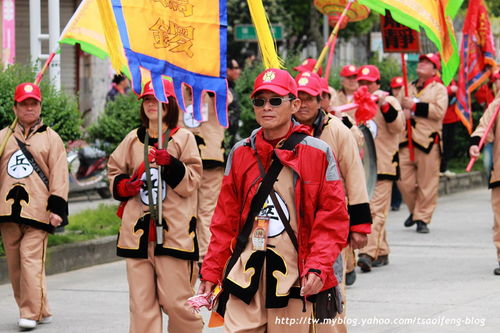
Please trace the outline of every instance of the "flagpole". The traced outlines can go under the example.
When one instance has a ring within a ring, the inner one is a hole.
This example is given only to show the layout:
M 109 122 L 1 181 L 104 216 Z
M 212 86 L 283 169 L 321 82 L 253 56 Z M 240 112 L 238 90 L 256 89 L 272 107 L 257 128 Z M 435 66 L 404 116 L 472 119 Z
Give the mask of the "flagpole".
M 34 83 L 35 85 L 39 85 L 42 79 L 44 74 L 48 68 L 53 59 L 57 52 L 58 52 L 59 48 L 57 46 L 57 49 L 49 55 L 42 68 L 36 76 Z M 12 123 L 8 128 L 7 132 L 2 141 L 0 144 L 0 157 L 2 156 L 5 149 L 7 143 L 10 137 L 13 133 L 18 122 L 18 120 L 16 116 Z
M 345 9 L 344 11 L 335 25 L 334 30 L 337 29 L 337 32 L 334 37 L 331 43 L 327 63 L 326 69 L 324 77 L 328 80 L 332 63 L 333 61 L 337 38 L 338 40 L 338 30 L 340 30 L 340 27 L 342 23 L 346 17 L 347 12 Z M 349 2 L 346 7 L 348 10 L 351 6 L 353 2 Z
M 478 146 L 480 151 L 482 149 L 485 143 L 487 137 L 492 128 L 493 127 L 496 120 L 500 111 L 500 103 L 496 108 L 494 113 L 488 124 L 484 134 L 482 136 Z M 469 162 L 466 168 L 466 172 L 470 172 L 473 166 L 477 159 L 477 157 L 471 157 Z
M 408 145 L 410 156 L 410 160 L 414 162 L 414 151 L 412 135 L 412 130 L 411 119 L 407 119 L 406 122 L 407 129 Z M 402 70 L 404 86 L 405 97 L 409 96 L 408 82 L 407 75 L 407 68 L 406 64 L 405 55 L 404 53 L 401 53 Z
M 340 29 L 340 23 L 342 20 L 347 14 L 352 5 L 355 1 L 356 0 L 349 0 L 349 1 L 343 11 L 339 20 L 336 24 L 331 34 L 330 35 L 328 40 L 321 52 L 316 64 L 314 67 L 313 72 L 317 73 L 318 72 L 320 67 L 326 56 L 329 47 L 332 47 L 332 45 L 337 36 Z
M 157 164 L 158 172 L 158 188 L 157 192 L 158 196 L 157 200 L 158 210 L 158 215 L 156 221 L 155 220 L 156 226 L 156 241 L 158 245 L 163 244 L 162 207 L 162 182 L 161 165 Z M 158 100 L 158 149 L 163 149 L 163 110 L 161 101 Z

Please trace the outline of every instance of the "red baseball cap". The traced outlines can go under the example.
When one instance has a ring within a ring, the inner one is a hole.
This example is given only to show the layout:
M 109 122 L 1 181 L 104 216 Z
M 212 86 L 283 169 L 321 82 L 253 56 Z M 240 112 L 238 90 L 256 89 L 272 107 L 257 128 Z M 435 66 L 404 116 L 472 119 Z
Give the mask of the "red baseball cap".
M 430 53 L 426 54 L 423 54 L 419 56 L 419 62 L 424 59 L 425 59 L 433 63 L 436 69 L 441 70 L 441 62 L 440 57 L 438 53 Z
M 404 81 L 402 77 L 393 77 L 390 82 L 390 87 L 393 88 L 398 88 L 403 86 L 404 85 Z
M 42 100 L 40 88 L 36 85 L 32 83 L 22 83 L 17 86 L 15 92 L 14 97 L 14 101 L 19 102 L 21 102 L 29 98 L 33 98 L 38 101 L 41 102 Z
M 317 96 L 322 93 L 322 89 L 321 85 L 320 78 L 316 73 L 310 72 L 302 72 L 297 75 L 295 79 L 297 83 L 298 88 L 298 92 L 304 92 L 312 96 Z
M 317 62 L 316 59 L 310 58 L 308 58 L 304 60 L 301 65 L 294 67 L 294 70 L 298 71 L 299 73 L 308 71 L 311 72 L 313 71 L 315 66 Z M 322 75 L 322 70 L 320 67 L 317 74 Z
M 174 88 L 172 82 L 166 79 L 162 79 L 164 87 L 164 92 L 167 98 L 171 96 L 176 97 L 174 90 Z M 149 81 L 144 86 L 142 94 L 139 95 L 138 99 L 141 99 L 146 96 L 151 95 L 155 96 L 153 86 L 151 81 Z
M 358 81 L 362 80 L 366 80 L 372 82 L 376 82 L 374 81 L 380 80 L 380 73 L 377 67 L 373 65 L 364 65 L 359 68 L 357 79 Z
M 358 72 L 358 68 L 356 66 L 352 65 L 345 65 L 347 66 L 343 66 L 340 72 L 340 76 L 344 77 L 357 76 Z
M 326 93 L 331 95 L 328 82 L 326 78 L 320 77 L 320 79 L 321 89 L 322 93 Z
M 271 91 L 281 96 L 289 95 L 287 94 L 292 93 L 296 98 L 298 95 L 297 89 L 297 85 L 294 79 L 288 72 L 284 70 L 271 68 L 263 71 L 257 77 L 254 82 L 254 89 L 251 95 L 252 99 L 256 93 L 260 91 L 266 90 Z

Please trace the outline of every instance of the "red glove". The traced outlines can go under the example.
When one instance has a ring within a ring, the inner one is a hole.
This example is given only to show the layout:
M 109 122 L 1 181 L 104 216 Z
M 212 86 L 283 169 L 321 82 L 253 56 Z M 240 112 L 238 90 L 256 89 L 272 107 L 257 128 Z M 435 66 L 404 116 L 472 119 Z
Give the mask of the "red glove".
M 159 149 L 153 148 L 150 153 L 150 156 L 153 156 L 156 161 L 156 164 L 164 166 L 170 165 L 172 161 L 172 156 L 168 153 L 166 149 Z
M 117 185 L 117 194 L 121 197 L 132 197 L 136 195 L 140 192 L 140 190 L 143 185 L 143 181 L 139 179 L 131 179 L 127 178 L 120 181 Z

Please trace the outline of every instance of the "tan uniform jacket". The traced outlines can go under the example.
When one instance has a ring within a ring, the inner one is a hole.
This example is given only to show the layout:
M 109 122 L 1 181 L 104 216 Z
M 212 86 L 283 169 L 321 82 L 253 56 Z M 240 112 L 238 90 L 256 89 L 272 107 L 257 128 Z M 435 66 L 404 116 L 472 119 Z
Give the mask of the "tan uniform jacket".
M 319 138 L 327 143 L 331 148 L 338 162 L 341 175 L 343 179 L 348 201 L 348 209 L 350 217 L 350 226 L 371 223 L 372 219 L 369 205 L 369 201 L 366 186 L 365 174 L 356 142 L 353 135 L 340 119 L 332 115 L 325 115 L 323 119 L 323 128 L 319 131 L 315 129 L 315 137 L 320 132 Z
M 405 126 L 403 113 L 400 105 L 396 98 L 392 96 L 388 96 L 384 99 L 389 105 L 387 112 L 383 112 L 380 108 L 373 119 L 377 126 L 377 134 L 375 139 L 375 143 L 377 158 L 377 176 L 378 180 L 397 180 L 399 177 L 399 156 L 398 156 L 400 137 L 403 133 Z M 381 90 L 374 93 L 377 94 L 381 93 Z
M 414 81 L 409 87 L 409 96 L 418 98 L 421 101 L 416 104 L 415 116 L 411 118 L 412 130 L 412 139 L 415 147 L 426 153 L 430 152 L 434 143 L 439 143 L 442 131 L 442 120 L 445 114 L 448 104 L 448 96 L 446 87 L 442 84 L 437 82 L 433 82 L 429 84 L 419 92 L 418 92 Z M 407 133 L 405 132 L 399 147 L 403 147 L 408 145 Z M 403 90 L 398 97 L 400 102 L 404 94 Z
M 364 138 L 363 134 L 356 124 L 355 115 L 356 109 L 350 111 L 344 112 L 342 118 L 342 122 L 350 129 L 353 134 L 357 144 L 358 144 L 358 147 L 362 147 L 364 144 Z M 343 90 L 339 90 L 336 94 L 334 98 L 331 99 L 331 107 L 341 106 L 347 104 L 353 103 L 352 98 L 348 99 Z
M 3 202 L 0 206 L 0 222 L 13 222 L 27 225 L 53 233 L 55 228 L 49 222 L 50 211 L 67 220 L 68 211 L 67 200 L 69 187 L 67 157 L 64 145 L 58 134 L 41 122 L 33 128 L 25 139 L 23 127 L 18 124 L 15 129 L 14 134 L 10 137 L 0 160 L 0 197 Z M 47 178 L 49 185 L 48 189 L 42 180 L 21 150 L 15 138 L 25 143 L 27 149 Z M 5 128 L 0 132 L 0 142 L 9 129 Z
M 496 119 L 492 128 L 488 134 L 486 139 L 486 143 L 494 142 L 493 149 L 493 165 L 489 182 L 489 188 L 500 187 L 500 145 L 499 141 L 500 135 L 500 114 Z M 481 138 L 485 132 L 487 126 L 492 118 L 496 108 L 500 106 L 500 93 L 488 107 L 481 118 L 477 127 L 471 136 L 471 143 L 477 145 L 478 145 Z
M 171 136 L 167 150 L 174 159 L 168 167 L 163 167 L 162 180 L 164 188 L 166 183 L 166 197 L 163 202 L 163 245 L 156 245 L 155 255 L 169 255 L 177 258 L 189 260 L 198 260 L 198 247 L 196 236 L 197 190 L 199 186 L 202 169 L 202 164 L 193 134 L 187 130 L 181 128 Z M 123 214 L 117 245 L 117 254 L 124 257 L 139 258 L 147 258 L 147 248 L 150 219 L 146 185 L 144 185 L 139 194 L 130 198 L 123 198 L 118 195 L 116 189 L 119 181 L 131 177 L 144 160 L 144 146 L 145 128 L 141 127 L 130 132 L 111 155 L 108 164 L 108 170 L 111 190 L 115 198 L 121 201 L 127 201 Z M 154 187 L 158 185 L 155 180 L 156 165 L 152 163 L 151 168 Z M 149 145 L 156 143 L 157 139 L 150 139 Z M 144 171 L 142 178 L 145 182 L 146 173 Z M 157 191 L 153 190 L 154 198 Z
M 217 117 L 212 99 L 206 98 L 206 103 L 202 104 L 202 113 L 206 113 L 207 120 L 203 122 L 199 122 L 194 119 L 191 113 L 180 112 L 179 126 L 188 129 L 194 134 L 203 164 L 203 168 L 207 169 L 224 166 L 224 127 L 218 122 Z

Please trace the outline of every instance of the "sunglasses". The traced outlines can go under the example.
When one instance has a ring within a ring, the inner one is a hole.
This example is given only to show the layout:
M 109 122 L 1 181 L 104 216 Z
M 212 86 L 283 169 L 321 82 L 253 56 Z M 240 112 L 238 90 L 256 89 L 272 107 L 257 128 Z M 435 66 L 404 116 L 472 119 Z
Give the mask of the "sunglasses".
M 289 101 L 293 100 L 293 98 L 281 97 L 271 97 L 273 98 L 266 99 L 260 98 L 256 98 L 252 99 L 252 104 L 257 107 L 263 107 L 267 101 L 268 101 L 271 106 L 276 107 L 281 105 L 283 101 Z

